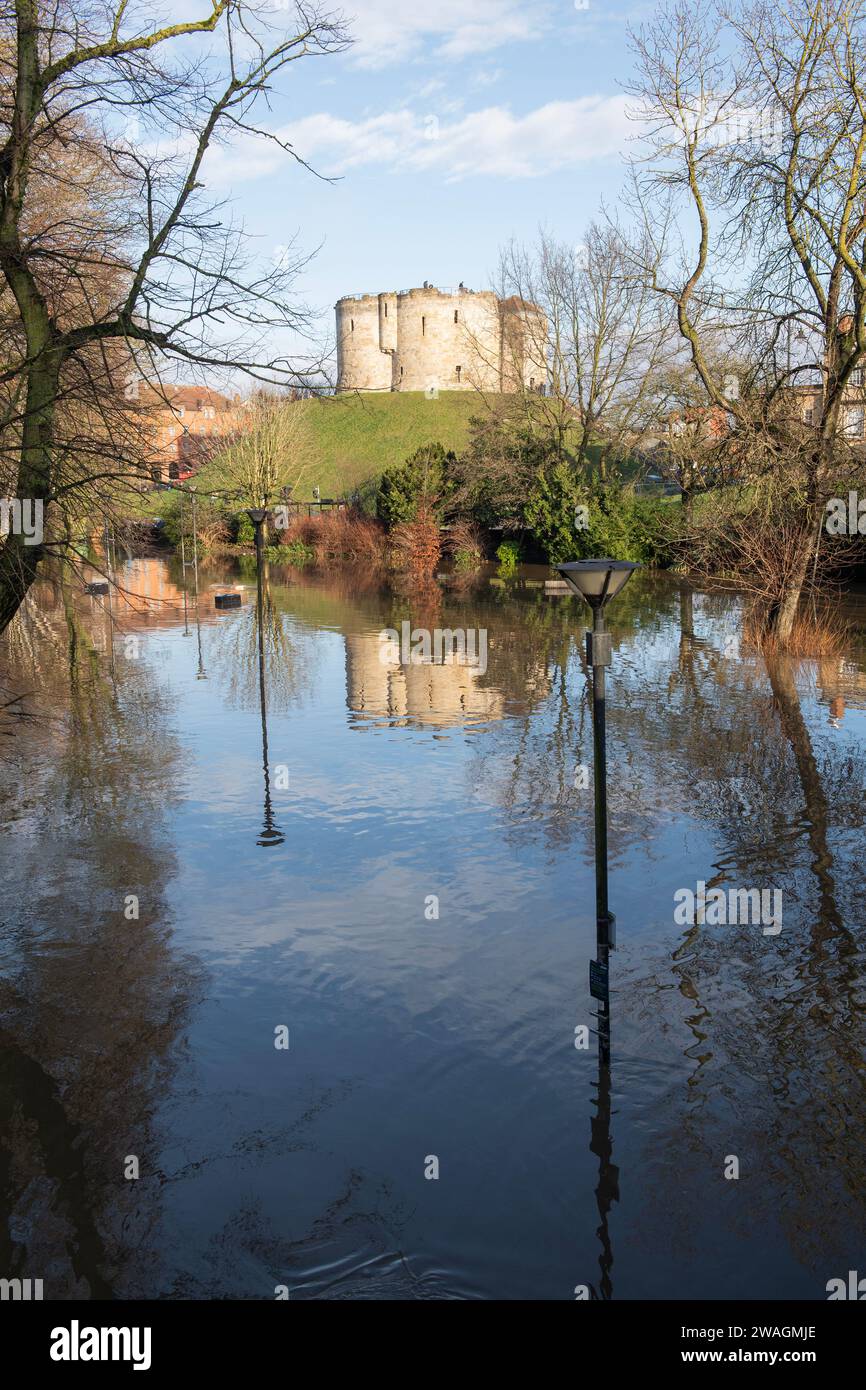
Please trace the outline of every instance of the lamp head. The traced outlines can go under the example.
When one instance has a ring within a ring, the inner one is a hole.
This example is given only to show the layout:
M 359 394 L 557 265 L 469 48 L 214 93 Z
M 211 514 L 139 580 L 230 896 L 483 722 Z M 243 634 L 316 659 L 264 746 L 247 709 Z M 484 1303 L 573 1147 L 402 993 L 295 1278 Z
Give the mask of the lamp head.
M 252 508 L 247 510 L 247 514 L 254 525 L 261 525 L 264 521 L 267 515 L 266 509 L 260 508 Z
M 603 557 L 589 560 L 569 562 L 553 566 L 574 592 L 579 595 L 594 609 L 601 609 L 620 592 L 634 570 L 640 567 L 637 563 Z

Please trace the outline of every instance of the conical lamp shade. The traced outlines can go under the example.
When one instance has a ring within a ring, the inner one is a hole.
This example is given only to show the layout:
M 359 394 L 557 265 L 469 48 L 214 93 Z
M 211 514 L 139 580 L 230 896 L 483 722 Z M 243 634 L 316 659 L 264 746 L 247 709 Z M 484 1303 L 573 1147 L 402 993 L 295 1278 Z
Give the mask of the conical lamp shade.
M 603 606 L 619 593 L 632 573 L 639 567 L 636 563 L 616 560 L 608 557 L 563 563 L 554 566 L 572 590 L 593 607 Z

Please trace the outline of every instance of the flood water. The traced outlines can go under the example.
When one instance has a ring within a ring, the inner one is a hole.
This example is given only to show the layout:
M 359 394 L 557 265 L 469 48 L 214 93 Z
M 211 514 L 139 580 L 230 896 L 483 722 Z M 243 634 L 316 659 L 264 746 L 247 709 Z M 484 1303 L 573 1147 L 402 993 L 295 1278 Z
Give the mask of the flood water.
M 90 598 L 44 582 L 0 644 L 0 704 L 19 695 L 0 723 L 3 896 L 0 929 L 0 1275 L 43 1278 L 46 1298 L 272 1298 L 282 1286 L 292 1299 L 573 1299 L 578 1285 L 597 1298 L 826 1298 L 826 1281 L 863 1267 L 866 1223 L 866 893 L 866 595 L 847 601 L 854 632 L 845 660 L 768 665 L 740 644 L 737 596 L 695 592 L 671 576 L 636 576 L 609 610 L 615 640 L 608 682 L 610 893 L 619 938 L 611 960 L 612 1065 L 575 1043 L 580 1026 L 596 1027 L 587 968 L 596 951 L 593 840 L 591 720 L 579 600 L 544 596 L 543 569 L 393 592 L 368 575 L 269 571 L 261 635 L 256 622 L 254 573 L 201 567 L 197 605 L 174 560 L 128 561 L 119 578 L 135 600 Z M 782 890 L 783 926 L 676 924 L 674 893 L 697 885 Z M 383 661 L 379 633 L 402 624 L 487 631 L 487 669 Z M 214 590 L 244 584 L 240 609 L 216 611 Z

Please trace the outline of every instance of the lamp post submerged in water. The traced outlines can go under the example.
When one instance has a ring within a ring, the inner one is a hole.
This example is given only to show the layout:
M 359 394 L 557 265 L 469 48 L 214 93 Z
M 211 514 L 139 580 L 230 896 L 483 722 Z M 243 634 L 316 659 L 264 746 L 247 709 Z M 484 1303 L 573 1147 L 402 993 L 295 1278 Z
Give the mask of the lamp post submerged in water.
M 264 785 L 264 825 L 257 843 L 260 847 L 273 847 L 284 843 L 284 837 L 279 828 L 275 825 L 271 798 L 268 748 L 264 629 L 263 541 L 262 530 L 268 514 L 266 507 L 248 509 L 247 514 L 255 528 L 257 591 L 256 615 L 260 706 L 262 730 L 262 754 Z
M 572 590 L 586 601 L 593 611 L 593 627 L 586 632 L 587 659 L 592 670 L 595 827 L 596 918 L 598 958 L 590 972 L 591 993 L 600 1003 L 600 1038 L 605 1052 L 609 1051 L 609 1015 L 608 960 L 609 951 L 615 948 L 615 919 L 608 906 L 606 738 L 605 670 L 611 663 L 611 637 L 605 625 L 604 612 L 607 603 L 619 593 L 638 564 L 606 558 L 570 562 L 554 566 Z

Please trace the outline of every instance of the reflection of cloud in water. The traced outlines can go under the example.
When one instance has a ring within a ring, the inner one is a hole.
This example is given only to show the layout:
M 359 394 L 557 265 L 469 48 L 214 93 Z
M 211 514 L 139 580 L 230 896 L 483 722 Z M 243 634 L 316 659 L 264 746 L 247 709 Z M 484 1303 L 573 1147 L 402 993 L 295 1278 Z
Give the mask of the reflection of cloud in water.
M 160 1142 L 156 1112 L 177 1071 L 179 1035 L 201 978 L 196 965 L 178 949 L 169 929 L 168 887 L 177 868 L 164 825 L 180 766 L 180 750 L 167 729 L 167 698 L 154 687 L 146 662 L 117 662 L 110 683 L 95 653 L 102 619 L 67 593 L 67 609 L 45 586 L 35 604 L 15 619 L 27 640 L 2 644 L 11 677 L 20 683 L 31 672 L 38 677 L 36 714 L 7 751 L 4 773 L 9 800 L 25 813 L 15 824 L 14 849 L 4 864 L 4 918 L 0 932 L 0 1204 L 8 1218 L 0 1227 L 0 1274 L 45 1279 L 45 1298 L 123 1296 L 131 1276 L 144 1277 L 149 1235 L 157 1218 L 158 1189 L 124 1178 L 126 1155 L 136 1155 L 145 1176 Z M 127 918 L 128 894 L 137 897 L 138 916 Z

